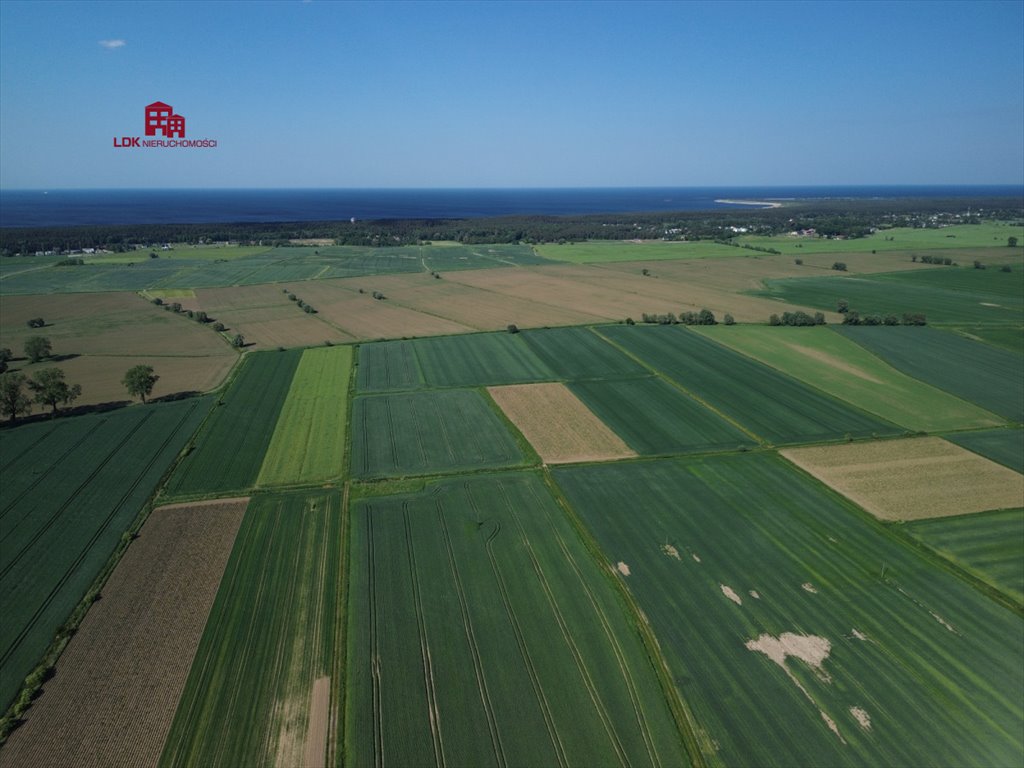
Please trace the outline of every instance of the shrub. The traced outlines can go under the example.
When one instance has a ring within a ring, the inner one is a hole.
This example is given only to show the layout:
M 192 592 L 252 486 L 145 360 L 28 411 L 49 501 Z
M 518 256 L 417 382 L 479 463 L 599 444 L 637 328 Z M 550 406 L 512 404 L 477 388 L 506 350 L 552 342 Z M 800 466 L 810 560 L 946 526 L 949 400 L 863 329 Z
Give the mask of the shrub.
M 224 332 L 225 328 L 224 324 L 218 321 L 214 323 L 212 327 L 214 331 L 219 332 Z
M 162 298 L 158 297 L 155 297 L 152 302 L 154 305 L 158 306 L 162 306 L 164 302 L 163 302 Z
M 1005 273 L 1009 273 L 1012 272 L 1010 265 L 1004 265 L 1001 267 L 1001 271 Z
M 508 324 L 507 327 L 507 331 L 511 334 L 515 334 L 519 332 L 519 331 L 518 327 L 514 324 Z
M 847 265 L 843 262 L 836 262 L 832 265 L 832 269 L 838 271 L 847 271 Z
M 776 314 L 772 314 L 769 319 L 769 325 L 773 326 L 777 326 L 781 325 L 780 317 Z
M 26 325 L 30 328 L 37 328 L 44 327 L 45 323 L 44 319 L 40 317 L 36 317 L 28 320 Z
M 803 264 L 803 260 L 799 258 L 796 258 L 795 260 L 795 264 L 797 265 L 801 265 Z
M 730 326 L 735 324 L 735 320 L 731 314 L 725 313 L 723 320 L 724 325 Z

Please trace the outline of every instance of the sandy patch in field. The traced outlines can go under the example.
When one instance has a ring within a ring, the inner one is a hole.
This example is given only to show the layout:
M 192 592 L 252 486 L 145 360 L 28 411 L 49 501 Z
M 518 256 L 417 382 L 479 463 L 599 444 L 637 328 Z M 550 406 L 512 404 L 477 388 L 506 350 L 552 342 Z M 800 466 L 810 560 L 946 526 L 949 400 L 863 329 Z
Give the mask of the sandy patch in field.
M 1014 471 L 937 437 L 919 438 L 781 450 L 782 455 L 878 517 L 887 520 L 912 520 L 1018 507 L 1024 497 L 1024 476 Z
M 871 720 L 869 714 L 862 708 L 854 706 L 850 708 L 850 712 L 864 730 L 871 730 Z
M 750 590 L 749 593 L 750 596 L 755 599 L 760 599 L 760 597 L 759 593 L 755 590 Z
M 304 768 L 325 768 L 330 708 L 330 677 L 321 677 L 316 680 L 313 687 L 309 715 L 309 726 L 306 738 Z
M 818 590 L 814 586 L 814 585 L 809 582 L 806 582 L 801 585 L 802 589 L 808 592 L 813 594 L 817 594 Z
M 661 547 L 663 553 L 676 559 L 681 561 L 681 558 L 677 549 L 677 548 L 670 544 L 666 544 Z
M 695 562 L 700 563 L 702 562 L 700 556 L 695 553 L 691 553 L 691 556 Z
M 28 713 L 24 724 L 14 732 L 0 754 L 0 766 L 139 766 L 156 766 L 248 501 L 244 498 L 169 506 L 155 509 L 102 590 L 102 599 L 95 603 L 59 661 L 54 675 Z
M 725 597 L 732 601 L 738 605 L 742 605 L 742 600 L 738 594 L 730 587 L 720 583 L 720 588 Z
M 634 452 L 575 396 L 563 383 L 542 383 L 489 387 L 488 391 L 507 416 L 520 430 L 546 463 L 558 463 L 605 460 L 637 456 Z
M 621 574 L 625 576 L 630 576 L 630 567 L 624 562 L 621 561 L 616 564 L 615 569 Z
M 820 350 L 784 341 L 784 346 L 808 357 L 824 363 L 833 368 L 878 385 L 884 385 L 884 383 L 868 373 L 852 365 L 841 359 Z

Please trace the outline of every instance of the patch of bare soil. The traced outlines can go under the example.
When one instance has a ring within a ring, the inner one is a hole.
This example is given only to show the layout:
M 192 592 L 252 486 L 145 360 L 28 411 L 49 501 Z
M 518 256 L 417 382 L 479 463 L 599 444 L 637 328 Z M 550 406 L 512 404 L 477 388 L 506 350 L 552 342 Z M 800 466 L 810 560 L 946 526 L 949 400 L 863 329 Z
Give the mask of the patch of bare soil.
M 306 738 L 304 768 L 325 768 L 330 706 L 330 677 L 321 677 L 314 682 L 309 715 L 309 728 Z
M 850 707 L 850 713 L 858 722 L 863 729 L 867 730 L 871 730 L 871 720 L 869 715 L 862 707 Z
M 117 766 L 152 766 L 157 764 L 248 500 L 243 498 L 164 507 L 154 510 L 102 590 L 102 599 L 95 603 L 58 662 L 54 675 L 28 712 L 24 724 L 14 731 L 0 754 L 0 766 L 12 768 L 27 766 L 71 766 L 78 768 Z
M 814 585 L 809 582 L 806 582 L 801 585 L 802 589 L 808 592 L 813 594 L 817 594 L 818 590 L 814 586 Z
M 616 570 L 621 574 L 625 576 L 630 576 L 630 567 L 626 563 L 619 561 L 616 566 Z
M 738 605 L 742 605 L 742 600 L 738 594 L 730 587 L 724 584 L 720 584 L 721 591 L 728 599 L 734 602 Z
M 678 560 L 681 560 L 679 553 L 676 547 L 670 544 L 666 544 L 661 547 L 663 553 Z

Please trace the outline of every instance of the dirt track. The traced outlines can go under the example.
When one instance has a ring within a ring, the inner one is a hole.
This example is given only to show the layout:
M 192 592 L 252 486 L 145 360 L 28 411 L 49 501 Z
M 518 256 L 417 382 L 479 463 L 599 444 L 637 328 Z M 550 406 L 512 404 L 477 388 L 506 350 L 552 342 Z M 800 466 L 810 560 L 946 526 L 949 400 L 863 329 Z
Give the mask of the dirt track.
M 1 768 L 31 766 L 151 766 L 157 763 L 248 500 L 236 499 L 165 507 L 155 510 L 103 589 L 101 598 L 93 607 L 57 664 L 56 673 L 29 711 L 25 723 L 13 733 L 0 754 Z

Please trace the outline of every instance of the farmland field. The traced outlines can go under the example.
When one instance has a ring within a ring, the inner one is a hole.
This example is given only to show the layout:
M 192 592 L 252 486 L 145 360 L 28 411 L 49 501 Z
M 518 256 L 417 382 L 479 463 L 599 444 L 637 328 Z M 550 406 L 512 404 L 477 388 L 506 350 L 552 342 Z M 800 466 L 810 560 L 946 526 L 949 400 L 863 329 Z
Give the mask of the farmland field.
M 610 460 L 637 455 L 562 383 L 553 383 L 508 385 L 488 388 L 488 392 L 505 414 L 523 434 L 544 461 L 550 463 Z
M 924 313 L 930 323 L 971 324 L 1010 324 L 1019 326 L 1024 318 L 1024 293 L 1021 282 L 1022 269 L 1009 274 L 994 269 L 978 270 L 961 267 L 943 267 L 861 277 L 815 277 L 766 280 L 766 290 L 752 291 L 753 295 L 771 297 L 795 304 L 800 304 L 827 310 L 835 310 L 839 300 L 848 300 L 850 309 L 862 314 L 885 314 Z
M 967 432 L 947 436 L 948 440 L 1019 472 L 1024 473 L 1024 429 L 999 429 L 974 432 Z
M 1024 475 L 937 437 L 787 449 L 781 452 L 785 457 L 881 519 L 890 520 L 914 520 L 1017 507 L 1024 501 Z
M 554 766 L 645 765 L 681 766 L 689 764 L 653 668 L 606 574 L 599 570 L 538 474 L 520 473 L 438 481 L 419 494 L 363 499 L 353 508 L 346 722 L 346 764 L 355 765 Z
M 568 380 L 601 379 L 609 377 L 645 375 L 649 372 L 639 363 L 616 349 L 588 328 L 574 327 L 526 331 L 521 335 L 528 345 L 555 376 Z
M 981 224 L 961 225 L 938 228 L 912 228 L 900 227 L 881 230 L 867 237 L 839 240 L 783 235 L 770 237 L 746 235 L 738 238 L 739 243 L 774 248 L 790 255 L 800 255 L 804 252 L 841 254 L 878 250 L 939 249 L 962 248 L 996 248 L 996 253 L 1004 252 L 1019 255 L 1022 249 L 1006 247 L 1009 236 L 1017 237 L 1018 242 L 1024 242 L 1024 227 L 1011 225 L 1004 222 L 986 222 Z
M 730 350 L 687 329 L 679 327 L 645 327 L 609 326 L 600 329 L 600 333 L 683 387 L 760 438 L 777 444 L 840 439 L 847 435 L 856 437 L 899 432 L 898 428 L 864 412 L 858 411 L 771 368 Z
M 954 328 L 954 331 L 971 339 L 979 340 L 994 346 L 1011 351 L 1024 356 L 1024 327 L 975 326 Z
M 614 241 L 600 240 L 568 243 L 560 245 L 549 243 L 536 246 L 536 252 L 547 259 L 577 263 L 590 263 L 674 259 L 697 259 L 721 257 L 735 257 L 738 251 L 734 247 L 713 242 L 667 242 L 658 240 L 642 241 Z
M 1024 509 L 1005 510 L 933 520 L 917 521 L 905 526 L 905 530 L 913 537 L 1008 596 L 1020 606 L 1024 608 Z
M 164 404 L 152 404 L 104 413 L 29 424 L 0 432 L 3 482 L 0 486 L 0 650 L 0 704 L 5 708 L 98 574 L 174 459 L 208 411 L 211 399 L 199 398 Z
M 421 339 L 415 341 L 413 346 L 426 384 L 433 387 L 467 387 L 543 381 L 555 378 L 550 370 L 532 350 L 519 334 L 491 333 Z
M 1016 423 L 1024 422 L 1024 380 L 1021 358 L 1013 353 L 945 331 L 929 328 L 897 327 L 854 327 L 844 326 L 839 331 L 905 373 L 977 404 Z
M 342 542 L 340 495 L 330 490 L 254 497 L 247 508 L 159 763 L 164 766 L 193 765 L 257 766 L 334 764 L 339 657 Z
M 415 389 L 423 387 L 423 382 L 415 352 L 413 343 L 406 340 L 397 340 L 370 344 L 363 344 L 359 346 L 357 374 L 357 390 L 361 392 L 374 392 Z
M 684 460 L 656 460 L 552 469 L 553 475 L 604 551 L 608 563 L 624 563 L 630 573 L 621 577 L 657 636 L 680 693 L 696 723 L 704 759 L 711 765 L 1019 765 L 1024 752 L 1022 689 L 1024 625 L 1019 617 L 944 571 L 842 499 L 775 456 L 765 452 Z
M 347 407 L 352 358 L 352 347 L 306 349 L 301 355 L 256 481 L 259 486 L 321 482 L 342 475 L 346 438 Z
M 87 768 L 112 766 L 153 766 L 158 760 L 248 500 L 234 499 L 158 508 L 150 514 L 138 538 L 126 552 L 104 586 L 101 599 L 92 608 L 58 662 L 57 672 L 0 753 L 0 766 L 72 765 Z
M 354 399 L 352 421 L 352 476 L 362 478 L 425 474 L 463 469 L 522 465 L 526 460 L 506 425 L 480 392 L 471 390 L 454 390 L 363 396 Z
M 702 327 L 697 332 L 891 422 L 916 431 L 929 431 L 996 426 L 1003 421 L 991 413 L 898 371 L 854 342 L 826 327 L 800 328 L 762 326 Z
M 648 455 L 727 450 L 756 445 L 755 441 L 738 428 L 659 377 L 633 379 L 571 382 L 569 387 L 590 409 L 615 431 L 637 454 Z
M 190 496 L 246 490 L 255 484 L 289 390 L 295 370 L 303 354 L 302 350 L 256 353 L 247 356 L 231 386 L 221 397 L 210 418 L 194 439 L 194 449 L 185 457 L 168 482 L 166 493 L 169 497 Z

